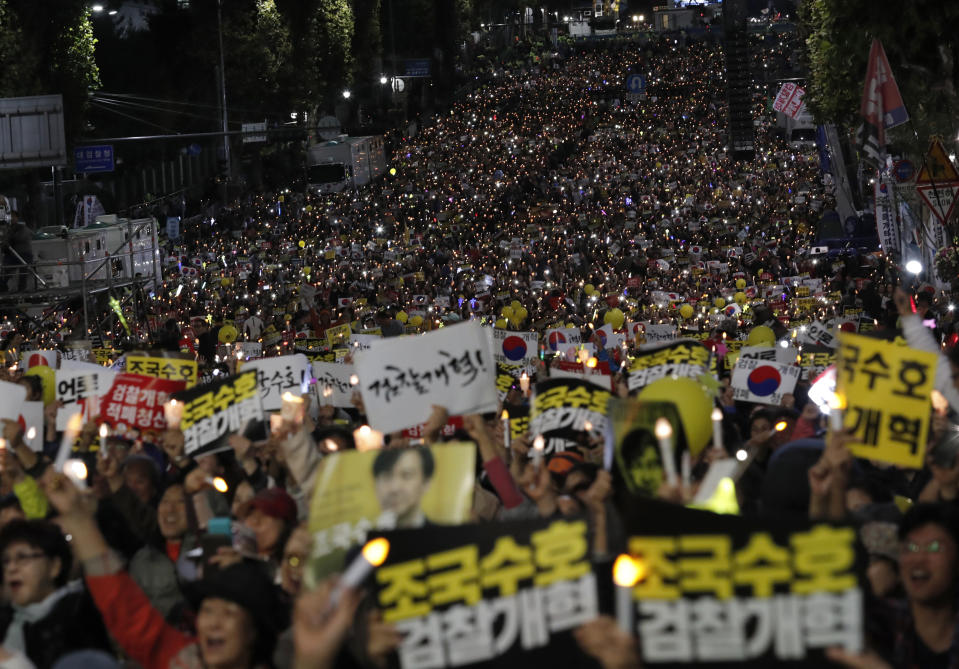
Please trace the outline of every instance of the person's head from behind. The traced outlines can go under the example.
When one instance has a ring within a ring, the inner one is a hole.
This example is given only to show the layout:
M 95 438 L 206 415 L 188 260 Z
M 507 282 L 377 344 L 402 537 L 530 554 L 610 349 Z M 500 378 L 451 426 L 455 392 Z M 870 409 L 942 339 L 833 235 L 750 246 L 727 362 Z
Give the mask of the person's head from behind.
M 17 519 L 10 522 L 0 530 L 0 564 L 2 564 L 4 589 L 11 602 L 16 606 L 21 607 L 42 601 L 67 582 L 72 564 L 72 555 L 66 539 L 58 526 L 45 521 Z
M 373 464 L 373 473 L 376 493 L 381 509 L 394 513 L 399 527 L 422 523 L 420 505 L 422 497 L 428 490 L 435 467 L 434 458 L 429 448 L 423 447 L 400 449 L 387 449 L 379 451 Z
M 953 606 L 957 590 L 957 569 L 956 562 L 959 555 L 959 512 L 946 504 L 920 504 L 911 508 L 905 515 L 899 527 L 900 552 L 899 556 L 900 576 L 910 604 L 927 606 Z
M 10 522 L 14 520 L 24 520 L 26 517 L 18 497 L 14 493 L 10 493 L 0 498 L 0 528 L 4 527 Z
M 136 454 L 128 456 L 123 463 L 123 475 L 124 485 L 128 488 L 145 504 L 151 504 L 157 492 L 159 475 L 158 467 L 150 457 L 145 455 Z

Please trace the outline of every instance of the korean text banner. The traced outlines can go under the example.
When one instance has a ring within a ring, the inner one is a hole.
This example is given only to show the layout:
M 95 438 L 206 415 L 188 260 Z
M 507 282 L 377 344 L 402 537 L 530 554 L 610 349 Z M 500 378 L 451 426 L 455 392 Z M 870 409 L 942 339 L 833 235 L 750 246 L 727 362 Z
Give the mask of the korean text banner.
M 537 357 L 538 333 L 534 332 L 516 332 L 494 328 L 492 331 L 493 341 L 492 345 L 494 358 L 496 362 L 508 365 L 521 365 Z
M 477 321 L 464 323 L 439 329 L 420 336 L 384 339 L 356 356 L 355 366 L 368 418 L 372 427 L 386 434 L 425 422 L 434 404 L 446 407 L 450 415 L 464 415 L 495 410 L 497 403 L 495 378 L 496 368 L 491 355 L 487 336 Z
M 242 365 L 241 370 L 255 370 L 257 375 L 259 392 L 264 410 L 269 411 L 279 410 L 282 406 L 282 394 L 288 391 L 298 396 L 305 394 L 308 390 L 308 384 L 312 377 L 310 363 L 304 354 L 297 354 L 266 358 L 249 361 Z
M 319 406 L 328 405 L 336 407 L 352 407 L 352 395 L 354 388 L 350 381 L 354 373 L 354 367 L 350 364 L 335 363 L 315 361 L 312 364 L 312 371 L 315 382 L 313 387 Z
M 498 399 L 501 403 L 504 400 L 511 389 L 520 389 L 519 380 L 523 370 L 522 366 L 507 365 L 497 361 L 496 366 L 496 386 Z
M 252 421 L 262 420 L 264 416 L 257 387 L 255 371 L 250 370 L 174 394 L 172 398 L 184 404 L 180 426 L 184 436 L 186 454 L 195 457 L 228 448 L 227 439 L 232 432 L 243 433 Z
M 88 417 L 99 415 L 99 402 L 101 397 L 110 387 L 117 372 L 93 364 L 66 360 L 70 366 L 56 371 L 56 399 L 64 403 L 57 412 L 56 425 L 58 430 L 66 429 L 70 417 L 79 411 Z
M 111 387 L 102 399 L 100 419 L 108 424 L 117 432 L 125 436 L 134 430 L 140 432 L 165 430 L 167 426 L 163 406 L 169 399 L 170 395 L 185 389 L 185 382 L 124 373 L 116 376 Z
M 607 421 L 607 407 L 611 394 L 609 390 L 582 379 L 558 378 L 536 383 L 536 391 L 531 403 L 529 429 L 531 435 L 536 436 L 542 435 L 545 440 L 544 454 L 548 455 L 577 445 L 576 438 L 579 432 L 595 431 L 601 434 L 605 432 Z
M 856 456 L 887 462 L 905 467 L 918 468 L 923 466 L 929 426 L 930 408 L 930 394 L 934 384 L 936 359 L 934 354 L 859 335 L 839 333 L 840 345 L 837 360 L 837 393 L 845 402 L 844 427 L 853 429 L 857 443 L 850 444 L 850 449 Z
M 415 527 L 425 524 L 452 525 L 468 522 L 472 505 L 476 447 L 472 444 L 445 444 L 441 446 L 367 451 L 341 451 L 324 458 L 317 473 L 309 518 L 309 528 L 314 538 L 308 573 L 316 582 L 343 568 L 344 555 L 349 548 L 364 541 L 368 531 L 374 528 Z
M 394 623 L 404 639 L 397 651 L 400 669 L 460 667 L 512 668 L 588 666 L 570 633 L 599 614 L 596 577 L 590 564 L 586 522 L 580 519 L 548 519 L 381 533 L 391 543 L 387 561 L 374 572 L 375 601 L 386 622 Z
M 656 380 L 668 376 L 696 378 L 708 372 L 709 351 L 702 343 L 691 340 L 680 340 L 664 344 L 649 344 L 641 347 L 633 359 L 629 369 L 627 385 L 630 392 L 639 390 Z
M 188 389 L 196 384 L 198 379 L 198 369 L 196 361 L 180 354 L 157 352 L 149 353 L 130 353 L 126 355 L 126 364 L 125 371 L 128 373 L 185 382 Z
M 730 385 L 733 391 L 733 399 L 776 406 L 780 406 L 784 395 L 793 393 L 801 372 L 800 367 L 752 358 L 740 358 L 733 369 Z
M 626 513 L 627 551 L 640 563 L 643 576 L 632 590 L 631 627 L 639 637 L 643 667 L 767 667 L 772 666 L 825 667 L 824 650 L 836 646 L 857 653 L 863 646 L 863 558 L 858 551 L 854 528 L 778 517 L 773 520 L 708 513 L 649 499 L 635 500 Z

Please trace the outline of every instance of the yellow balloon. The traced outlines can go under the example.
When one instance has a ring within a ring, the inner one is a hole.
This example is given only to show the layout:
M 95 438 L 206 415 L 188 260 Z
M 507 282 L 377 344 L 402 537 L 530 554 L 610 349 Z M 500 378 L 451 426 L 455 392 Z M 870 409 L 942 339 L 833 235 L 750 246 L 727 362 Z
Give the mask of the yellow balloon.
M 744 293 L 740 291 L 735 293 L 734 297 L 734 301 L 738 304 L 742 305 L 747 301 L 747 297 Z
M 501 319 L 496 320 L 494 324 L 497 329 L 505 329 L 507 326 L 507 319 L 503 318 L 499 318 Z
M 736 280 L 735 285 L 737 289 L 741 290 L 745 288 L 746 287 L 746 283 L 745 279 L 741 278 L 740 278 Z
M 724 298 L 719 297 L 714 300 L 714 306 L 719 309 L 721 309 L 726 306 L 726 302 Z
M 220 285 L 225 287 L 230 285 L 232 283 L 232 279 L 228 277 L 223 277 L 220 282 L 222 284 Z
M 304 240 L 300 240 L 298 243 L 299 248 L 305 248 L 305 246 L 306 244 Z
M 405 311 L 401 310 L 396 314 L 395 318 L 402 323 L 407 323 L 408 319 L 408 315 Z
M 614 308 L 608 312 L 609 322 L 616 331 L 622 329 L 625 319 L 625 315 L 620 308 Z
M 522 307 L 522 304 L 517 300 L 513 300 L 509 306 L 514 313 L 518 312 Z
M 219 342 L 224 343 L 231 343 L 237 340 L 238 332 L 235 326 L 227 325 L 220 328 L 218 335 Z
M 697 456 L 711 439 L 712 428 L 710 416 L 713 406 L 712 399 L 700 383 L 693 379 L 682 377 L 664 377 L 647 385 L 638 395 L 640 402 L 653 402 L 658 401 L 672 403 L 678 411 L 688 447 L 693 456 Z
M 24 376 L 35 376 L 40 379 L 42 386 L 42 395 L 44 404 L 52 404 L 56 399 L 56 374 L 54 369 L 46 365 L 37 365 L 24 372 Z
M 684 304 L 680 307 L 679 311 L 682 318 L 687 319 L 691 318 L 694 314 L 694 308 L 688 304 Z
M 591 284 L 586 284 L 584 287 L 584 291 L 588 296 L 593 294 L 592 293 L 595 291 L 595 287 L 590 283 Z
M 774 346 L 776 339 L 773 330 L 767 326 L 761 325 L 753 328 L 750 332 L 747 339 L 747 344 L 751 346 Z
M 514 314 L 517 318 L 517 322 L 521 323 L 527 319 L 528 315 L 528 310 L 524 307 L 520 306 L 519 310 L 514 310 Z
M 409 324 L 415 327 L 420 327 L 423 323 L 423 317 L 419 315 L 415 315 L 409 319 Z

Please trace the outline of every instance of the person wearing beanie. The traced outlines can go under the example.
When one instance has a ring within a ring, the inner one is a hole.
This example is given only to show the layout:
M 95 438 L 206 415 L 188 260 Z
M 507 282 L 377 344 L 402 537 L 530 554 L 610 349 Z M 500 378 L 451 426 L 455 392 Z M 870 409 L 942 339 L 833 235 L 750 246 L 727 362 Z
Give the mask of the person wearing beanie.
M 195 637 L 182 632 L 167 623 L 124 569 L 120 558 L 110 550 L 95 521 L 91 503 L 68 478 L 49 469 L 43 480 L 43 486 L 52 506 L 59 514 L 58 522 L 71 534 L 74 554 L 83 567 L 86 583 L 110 633 L 128 655 L 145 669 L 254 669 L 271 666 L 271 656 L 279 633 L 289 622 L 277 589 L 259 566 L 251 562 L 243 562 L 210 571 L 186 593 L 197 612 Z M 303 665 L 326 669 L 333 664 L 318 658 L 331 658 L 342 643 L 359 603 L 359 593 L 348 589 L 335 607 L 329 607 L 329 598 L 314 603 L 307 620 L 301 619 L 299 625 L 311 627 L 314 642 L 303 648 L 318 659 Z

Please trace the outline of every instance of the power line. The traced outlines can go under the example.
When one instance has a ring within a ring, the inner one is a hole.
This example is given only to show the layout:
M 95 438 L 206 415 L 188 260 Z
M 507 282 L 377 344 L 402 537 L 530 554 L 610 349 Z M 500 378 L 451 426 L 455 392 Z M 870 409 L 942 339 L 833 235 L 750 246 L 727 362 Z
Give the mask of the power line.
M 191 112 L 152 106 L 134 102 L 120 101 L 94 95 L 92 100 L 115 105 L 124 105 L 130 107 L 139 108 L 154 111 L 160 113 L 166 113 L 180 115 L 210 121 L 215 121 L 219 119 L 208 116 L 204 116 L 199 114 L 195 114 Z
M 98 101 L 93 101 L 90 103 L 104 111 L 116 114 L 149 126 L 155 127 L 168 132 L 176 132 L 170 128 L 157 124 L 112 108 Z
M 118 98 L 125 98 L 150 102 L 156 102 L 165 104 L 213 109 L 218 111 L 222 108 L 218 105 L 212 105 L 149 97 L 131 94 L 113 93 L 103 91 L 99 91 L 94 95 L 101 96 L 108 96 Z M 230 112 L 242 112 L 258 114 L 273 114 L 282 116 L 286 115 L 289 111 L 278 111 L 227 106 Z

